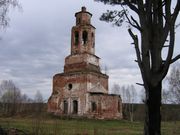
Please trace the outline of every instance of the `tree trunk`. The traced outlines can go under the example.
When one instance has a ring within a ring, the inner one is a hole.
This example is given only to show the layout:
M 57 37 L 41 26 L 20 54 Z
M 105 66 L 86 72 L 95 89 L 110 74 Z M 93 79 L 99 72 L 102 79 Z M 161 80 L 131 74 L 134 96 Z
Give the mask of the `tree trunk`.
M 154 87 L 149 85 L 149 91 L 147 92 L 146 93 L 147 100 L 145 108 L 145 112 L 146 114 L 145 118 L 144 131 L 144 135 L 161 135 L 161 129 L 160 131 L 161 123 L 161 114 L 160 110 L 161 104 L 161 96 L 162 82 L 160 82 Z

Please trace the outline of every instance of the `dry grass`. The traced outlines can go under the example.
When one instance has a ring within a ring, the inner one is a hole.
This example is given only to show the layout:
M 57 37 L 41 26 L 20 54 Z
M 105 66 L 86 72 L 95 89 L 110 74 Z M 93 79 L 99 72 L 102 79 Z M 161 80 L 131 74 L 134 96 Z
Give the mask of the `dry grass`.
M 116 120 L 98 120 L 78 119 L 68 119 L 42 118 L 39 117 L 35 118 L 0 118 L 0 124 L 2 127 L 11 128 L 11 127 L 20 129 L 25 131 L 30 135 L 142 135 L 143 133 L 143 122 L 132 122 L 121 120 L 122 121 Z M 179 135 L 180 133 L 180 121 L 179 121 L 175 123 L 173 122 L 163 122 L 162 125 L 162 134 L 165 135 Z

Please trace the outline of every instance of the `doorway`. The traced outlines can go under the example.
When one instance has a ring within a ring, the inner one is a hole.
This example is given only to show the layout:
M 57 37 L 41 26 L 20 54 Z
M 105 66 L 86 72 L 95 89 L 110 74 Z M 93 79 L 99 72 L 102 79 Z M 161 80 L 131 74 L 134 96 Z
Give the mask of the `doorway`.
M 78 112 L 78 102 L 79 101 L 75 100 L 73 102 L 73 114 L 77 114 Z
M 63 109 L 64 114 L 67 114 L 68 112 L 68 103 L 65 99 L 64 101 L 64 111 Z

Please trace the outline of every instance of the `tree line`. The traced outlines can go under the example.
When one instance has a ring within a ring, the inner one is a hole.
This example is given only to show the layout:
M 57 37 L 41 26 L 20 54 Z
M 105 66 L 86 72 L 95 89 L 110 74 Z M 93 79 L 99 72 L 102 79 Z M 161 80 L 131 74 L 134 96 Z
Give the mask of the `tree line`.
M 178 64 L 174 65 L 170 71 L 170 75 L 166 78 L 165 83 L 167 84 L 167 88 L 164 89 L 162 95 L 162 97 L 163 103 L 180 104 L 180 63 L 176 63 Z
M 132 121 L 139 119 L 139 120 L 143 118 L 139 116 L 137 116 L 136 112 L 142 112 L 141 115 L 144 114 L 144 107 L 141 105 L 137 105 L 137 103 L 145 103 L 145 92 L 144 88 L 140 89 L 141 93 L 138 94 L 137 90 L 134 85 L 123 85 L 121 86 L 117 83 L 112 86 L 111 93 L 119 95 L 121 95 L 122 100 L 123 104 L 123 118 Z M 171 69 L 169 74 L 166 78 L 164 82 L 166 85 L 167 86 L 163 89 L 162 96 L 162 104 L 163 104 L 162 108 L 163 112 L 162 111 L 163 116 L 163 120 L 173 120 L 174 118 L 174 117 L 170 115 L 173 114 L 167 107 L 169 107 L 174 110 L 178 110 L 178 106 L 176 106 L 176 104 L 180 104 L 180 63 L 176 63 Z M 175 104 L 173 105 L 167 105 L 169 104 Z M 134 115 L 136 115 L 136 118 L 134 118 Z M 138 100 L 139 98 L 140 100 L 140 101 Z
M 21 90 L 18 88 L 12 80 L 3 80 L 0 85 L 0 114 L 2 115 L 11 116 L 19 114 L 32 113 L 37 112 L 41 112 L 43 108 L 44 105 L 43 104 L 44 102 L 42 94 L 38 91 L 37 90 L 33 100 L 30 96 L 29 98 L 26 94 L 22 94 Z
M 37 90 L 33 100 L 25 94 L 22 94 L 21 89 L 17 87 L 13 81 L 11 80 L 3 80 L 0 84 L 0 114 L 3 115 L 11 116 L 19 114 L 34 113 L 39 113 L 44 111 L 45 104 L 44 101 L 42 94 L 38 91 Z M 121 95 L 122 100 L 123 104 L 123 115 L 124 119 L 127 119 L 131 121 L 134 121 L 134 115 L 138 114 L 134 114 L 137 109 L 137 105 L 134 104 L 136 103 L 138 98 L 142 98 L 141 99 L 141 103 L 145 102 L 145 90 L 143 89 L 140 91 L 142 92 L 140 97 L 139 96 L 137 91 L 134 85 L 125 85 L 121 86 L 118 84 L 114 84 L 111 90 L 111 93 L 114 94 Z M 165 104 L 180 104 L 180 68 L 179 70 L 180 62 L 172 67 L 169 74 L 166 79 L 164 83 L 166 83 L 166 87 L 167 88 L 163 89 L 162 96 L 162 103 Z

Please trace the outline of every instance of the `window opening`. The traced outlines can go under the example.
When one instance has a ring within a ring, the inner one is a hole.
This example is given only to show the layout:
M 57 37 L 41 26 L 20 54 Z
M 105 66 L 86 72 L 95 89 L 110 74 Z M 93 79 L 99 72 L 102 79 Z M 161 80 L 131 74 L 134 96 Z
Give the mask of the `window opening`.
M 73 84 L 68 84 L 68 90 L 71 90 L 73 86 L 71 85 Z
M 120 105 L 120 101 L 118 101 L 118 112 L 122 111 L 121 110 Z
M 95 47 L 95 43 L 94 41 L 92 47 L 94 48 Z
M 88 39 L 88 35 L 87 31 L 83 31 L 83 36 L 82 34 L 83 40 L 83 44 L 86 44 Z
M 92 31 L 92 39 L 94 37 L 94 33 Z
M 78 45 L 79 41 L 79 35 L 78 31 L 75 31 L 75 45 Z

